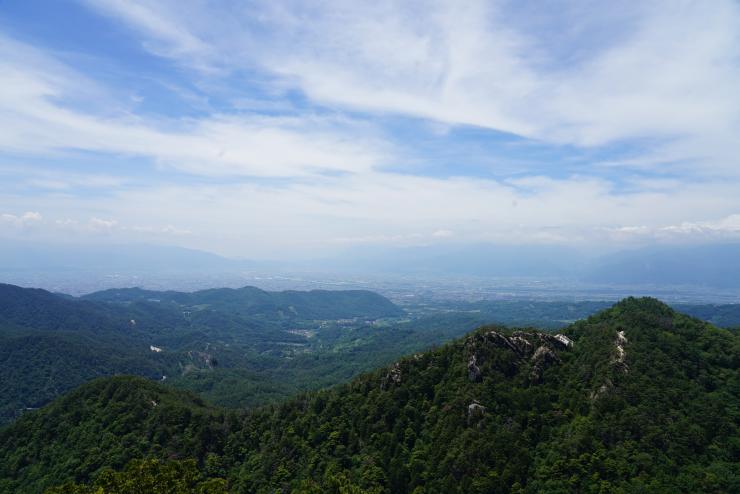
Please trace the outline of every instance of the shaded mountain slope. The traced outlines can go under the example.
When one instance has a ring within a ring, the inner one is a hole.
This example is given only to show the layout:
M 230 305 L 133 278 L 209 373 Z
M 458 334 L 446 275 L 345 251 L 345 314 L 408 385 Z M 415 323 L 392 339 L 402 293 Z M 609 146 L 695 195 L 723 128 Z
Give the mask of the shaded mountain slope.
M 4 456 L 0 472 L 0 492 L 38 492 L 43 488 L 72 479 L 85 479 L 105 466 L 121 468 L 132 458 L 148 455 L 169 458 L 180 456 L 190 456 L 201 459 L 214 444 L 224 444 L 225 416 L 207 405 L 194 395 L 164 387 L 143 378 L 120 376 L 95 380 L 65 395 L 46 407 L 38 414 L 30 414 L 17 421 L 10 430 L 1 433 L 0 446 Z M 22 471 L 25 478 L 19 482 L 7 482 L 9 471 Z M 9 458 L 6 453 L 13 450 L 23 453 Z
M 635 285 L 687 285 L 697 287 L 712 287 L 730 289 L 740 288 L 740 244 L 734 243 L 678 246 L 664 246 L 622 251 L 595 260 L 584 270 L 585 274 L 582 279 L 590 282 Z
M 405 312 L 384 297 L 374 292 L 363 290 L 343 290 L 331 291 L 323 290 L 268 292 L 257 288 L 249 286 L 237 289 L 222 288 L 188 292 L 167 291 L 163 292 L 145 290 L 138 288 L 112 289 L 85 295 L 82 299 L 103 302 L 115 302 L 124 303 L 138 301 L 151 301 L 172 302 L 185 306 L 205 306 L 213 310 L 234 312 L 239 314 L 308 319 L 376 318 L 402 316 Z
M 97 381 L 0 431 L 0 489 L 38 492 L 40 487 L 66 479 L 88 481 L 103 465 L 119 466 L 126 460 L 145 455 L 160 458 L 194 456 L 205 471 L 218 464 L 216 477 L 227 478 L 232 492 L 467 492 L 737 492 L 740 487 L 740 378 L 740 337 L 678 313 L 654 299 L 627 299 L 611 308 L 565 329 L 560 337 L 539 331 L 484 327 L 435 351 L 414 355 L 334 389 L 303 395 L 282 405 L 263 408 L 243 415 L 227 414 L 226 418 L 194 400 L 140 380 Z M 90 429 L 121 454 L 111 460 L 107 452 L 70 439 Z M 173 398 L 173 411 L 145 405 L 151 392 Z M 117 420 L 117 413 L 130 418 L 129 409 L 136 410 L 136 420 Z M 126 393 L 109 392 L 124 381 Z M 94 405 L 75 406 L 80 401 Z
M 41 289 L 24 288 L 6 284 L 0 284 L 0 328 L 7 326 L 18 328 L 49 331 L 62 330 L 84 330 L 93 332 L 125 327 L 124 320 L 111 315 L 103 308 L 94 303 L 67 299 Z

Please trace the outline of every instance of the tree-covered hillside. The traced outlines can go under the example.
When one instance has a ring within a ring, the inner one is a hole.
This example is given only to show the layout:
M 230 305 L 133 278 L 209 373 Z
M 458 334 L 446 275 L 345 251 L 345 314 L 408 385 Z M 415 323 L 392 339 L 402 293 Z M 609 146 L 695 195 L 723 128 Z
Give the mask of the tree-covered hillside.
M 105 467 L 121 468 L 127 461 L 146 457 L 164 461 L 196 459 L 200 478 L 226 479 L 230 492 L 481 492 L 740 492 L 740 336 L 678 313 L 654 299 L 627 299 L 610 309 L 568 327 L 558 336 L 537 331 L 484 327 L 437 350 L 418 354 L 329 390 L 304 394 L 283 404 L 245 412 L 223 412 L 204 406 L 189 395 L 180 395 L 143 380 L 130 378 L 96 381 L 0 431 L 0 491 L 37 492 L 66 480 L 80 482 L 129 475 L 105 472 Z M 83 487 L 68 486 L 63 492 L 85 492 Z M 139 462 L 128 469 L 132 476 L 142 470 Z M 181 468 L 164 463 L 153 471 Z M 102 448 L 92 438 L 105 438 Z
M 196 310 L 202 308 L 231 313 L 269 318 L 316 320 L 321 319 L 349 319 L 353 318 L 372 319 L 402 316 L 405 312 L 385 298 L 374 292 L 363 290 L 345 290 L 331 291 L 323 290 L 268 292 L 257 288 L 248 286 L 238 289 L 223 288 L 203 290 L 195 292 L 159 291 L 144 290 L 139 288 L 112 289 L 85 295 L 84 300 L 125 303 L 150 301 L 175 303 L 186 309 Z
M 354 319 L 373 310 L 395 314 L 403 312 L 388 300 L 370 292 L 280 292 L 275 294 L 247 288 L 240 290 L 211 290 L 197 294 L 200 306 L 184 306 L 172 298 L 192 295 L 178 292 L 146 292 L 136 289 L 108 292 L 105 298 L 118 301 L 83 300 L 61 297 L 45 291 L 0 284 L 0 374 L 6 377 L 0 381 L 0 423 L 12 420 L 28 410 L 42 406 L 60 394 L 93 378 L 121 374 L 131 374 L 161 380 L 170 385 L 195 391 L 216 403 L 233 407 L 255 406 L 287 398 L 302 391 L 344 382 L 361 372 L 383 365 L 405 354 L 448 341 L 486 321 L 474 315 L 454 314 L 405 322 L 398 318 L 385 318 L 374 323 Z M 308 305 L 328 319 L 302 319 L 289 309 L 284 317 L 270 316 L 276 305 L 267 305 L 264 313 L 247 302 L 241 306 L 238 300 L 255 291 L 267 297 L 284 297 L 300 315 Z M 354 315 L 352 320 L 343 320 L 348 315 Z

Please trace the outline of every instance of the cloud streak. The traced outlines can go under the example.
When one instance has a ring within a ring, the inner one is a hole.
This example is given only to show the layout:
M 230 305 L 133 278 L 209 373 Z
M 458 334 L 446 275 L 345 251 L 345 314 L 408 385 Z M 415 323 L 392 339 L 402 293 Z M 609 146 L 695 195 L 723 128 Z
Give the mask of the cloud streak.
M 213 114 L 204 118 L 175 120 L 146 118 L 128 115 L 102 116 L 69 108 L 58 101 L 67 97 L 74 98 L 74 80 L 83 79 L 31 47 L 0 37 L 0 53 L 27 52 L 35 65 L 20 62 L 22 56 L 0 62 L 0 69 L 7 75 L 0 83 L 0 126 L 4 131 L 0 136 L 0 149 L 10 152 L 44 155 L 78 150 L 146 157 L 161 165 L 200 175 L 275 177 L 295 177 L 332 172 L 356 172 L 366 170 L 381 163 L 390 146 L 372 136 L 372 129 L 351 119 L 310 114 L 284 117 L 267 116 L 252 113 L 236 114 Z
M 686 162 L 726 174 L 737 174 L 736 154 L 740 149 L 740 93 L 740 6 L 732 1 L 713 2 L 711 9 L 703 2 L 657 2 L 619 6 L 624 12 L 599 16 L 584 2 L 558 2 L 517 17 L 515 2 L 449 2 L 348 4 L 344 2 L 305 3 L 288 1 L 252 2 L 242 8 L 232 4 L 228 15 L 209 15 L 210 8 L 180 13 L 168 2 L 158 2 L 144 19 L 137 15 L 138 5 L 104 0 L 94 6 L 136 28 L 154 51 L 187 64 L 189 59 L 222 70 L 238 71 L 259 68 L 280 77 L 320 103 L 363 111 L 403 114 L 458 125 L 480 126 L 547 142 L 591 147 L 629 140 L 651 143 L 644 152 L 655 166 L 681 166 Z M 180 30 L 174 32 L 152 19 L 174 19 Z M 555 26 L 531 21 L 529 17 L 556 18 Z M 590 47 L 595 31 L 601 35 Z M 567 32 L 556 38 L 552 31 Z

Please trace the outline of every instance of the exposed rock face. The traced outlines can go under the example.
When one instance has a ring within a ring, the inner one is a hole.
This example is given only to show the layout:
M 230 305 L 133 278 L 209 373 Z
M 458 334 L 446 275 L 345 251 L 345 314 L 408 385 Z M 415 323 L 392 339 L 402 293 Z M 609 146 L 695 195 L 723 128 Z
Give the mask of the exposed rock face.
M 556 334 L 553 338 L 559 342 L 564 348 L 569 348 L 573 346 L 573 341 L 569 338 L 566 336 L 562 334 Z
M 537 332 L 516 331 L 509 336 L 495 330 L 471 336 L 465 343 L 469 351 L 468 370 L 468 377 L 471 382 L 481 382 L 483 378 L 483 372 L 482 365 L 490 348 L 501 348 L 511 351 L 517 356 L 519 363 L 529 361 L 533 364 L 531 377 L 534 382 L 540 382 L 544 370 L 549 366 L 560 361 L 555 350 L 565 350 L 573 346 L 573 341 L 563 334 L 553 335 Z
M 468 407 L 467 421 L 469 425 L 474 421 L 481 419 L 485 414 L 486 408 L 482 405 L 475 399 Z
M 515 349 L 518 354 L 523 355 L 527 354 L 531 352 L 533 347 L 531 343 L 523 336 L 519 335 L 514 335 L 508 339 L 510 343 Z
M 385 390 L 391 385 L 396 385 L 401 383 L 402 379 L 401 367 L 399 362 L 395 362 L 389 369 L 385 377 L 381 383 L 381 389 Z
M 471 355 L 468 364 L 468 374 L 470 382 L 482 382 L 482 374 L 480 368 L 476 365 L 477 359 L 476 355 Z
M 607 378 L 603 384 L 596 390 L 591 393 L 590 398 L 592 401 L 599 398 L 613 388 L 613 384 L 611 380 Z
M 615 354 L 614 358 L 611 362 L 611 364 L 616 370 L 625 374 L 630 370 L 626 362 L 627 355 L 626 348 L 628 341 L 624 330 L 618 331 L 614 342 L 615 348 Z M 611 379 L 607 378 L 599 388 L 591 393 L 590 397 L 591 401 L 596 400 L 614 388 L 614 384 Z
M 539 346 L 531 358 L 533 365 L 531 377 L 534 382 L 539 382 L 541 381 L 544 370 L 552 364 L 560 362 L 560 359 L 552 349 L 546 346 Z
M 194 363 L 199 364 L 206 368 L 211 369 L 215 367 L 216 363 L 216 359 L 210 354 L 206 352 L 194 351 L 189 351 L 188 354 L 189 357 Z
M 532 338 L 534 334 L 517 331 L 510 337 L 493 330 L 481 335 L 477 335 L 477 338 L 482 339 L 481 343 L 509 349 L 521 357 L 531 354 L 533 346 L 527 338 Z
M 628 367 L 626 363 L 626 358 L 627 354 L 625 348 L 628 341 L 625 334 L 625 331 L 621 330 L 617 332 L 617 336 L 615 341 L 616 353 L 616 357 L 613 363 L 618 369 L 625 373 L 628 372 Z

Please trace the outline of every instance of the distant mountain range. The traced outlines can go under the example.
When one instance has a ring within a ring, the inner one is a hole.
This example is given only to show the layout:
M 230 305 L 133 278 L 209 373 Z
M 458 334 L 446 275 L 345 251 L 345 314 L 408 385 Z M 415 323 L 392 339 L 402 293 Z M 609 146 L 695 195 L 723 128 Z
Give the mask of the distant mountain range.
M 740 244 L 709 245 L 674 247 L 657 247 L 621 252 L 596 260 L 588 266 L 581 279 L 594 282 L 633 285 L 651 284 L 656 285 L 689 285 L 722 288 L 740 288 Z
M 0 242 L 0 272 L 69 272 L 80 271 L 85 273 L 96 272 L 114 273 L 119 272 L 205 272 L 210 271 L 221 272 L 233 269 L 247 269 L 260 264 L 248 261 L 228 259 L 218 255 L 198 250 L 169 246 L 130 244 L 126 245 L 28 244 L 15 241 Z
M 552 246 L 513 246 L 482 244 L 472 245 L 443 245 L 401 248 L 356 248 L 335 256 L 307 261 L 279 262 L 236 260 L 201 251 L 174 247 L 139 245 L 72 246 L 66 245 L 43 246 L 5 242 L 0 245 L 0 276 L 20 284 L 25 280 L 38 280 L 41 275 L 48 277 L 98 275 L 186 276 L 221 275 L 246 271 L 281 274 L 293 272 L 356 275 L 368 274 L 434 278 L 438 277 L 465 276 L 485 278 L 536 278 L 609 285 L 646 286 L 673 286 L 680 285 L 722 289 L 740 289 L 740 244 L 721 244 L 686 246 L 661 246 L 617 252 L 599 256 L 573 248 Z

